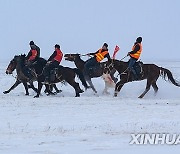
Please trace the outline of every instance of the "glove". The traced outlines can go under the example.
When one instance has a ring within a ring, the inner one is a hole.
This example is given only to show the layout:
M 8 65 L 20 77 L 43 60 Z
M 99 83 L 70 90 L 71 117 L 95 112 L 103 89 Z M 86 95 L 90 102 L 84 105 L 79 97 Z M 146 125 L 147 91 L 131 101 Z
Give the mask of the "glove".
M 130 52 L 128 52 L 127 56 L 131 55 L 130 54 Z
M 53 61 L 48 61 L 47 64 L 51 64 L 52 62 Z

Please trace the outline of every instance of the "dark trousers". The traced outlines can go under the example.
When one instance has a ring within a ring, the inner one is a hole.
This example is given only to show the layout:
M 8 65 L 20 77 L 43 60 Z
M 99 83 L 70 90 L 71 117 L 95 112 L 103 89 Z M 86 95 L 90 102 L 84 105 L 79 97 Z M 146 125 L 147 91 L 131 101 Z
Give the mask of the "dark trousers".
M 34 78 L 33 77 L 33 75 L 32 75 L 30 70 L 33 66 L 33 62 L 36 62 L 34 61 L 28 61 L 23 68 L 23 70 L 22 70 L 25 76 L 26 76 L 30 79 Z
M 94 56 L 93 58 L 91 58 L 85 63 L 83 73 L 86 79 L 86 77 L 89 77 L 89 69 L 94 67 L 99 66 L 99 64 L 95 58 Z
M 130 70 L 131 72 L 132 70 L 132 74 L 133 73 L 135 78 L 137 79 L 138 77 L 136 72 L 134 68 L 135 67 L 133 67 L 137 60 L 138 59 L 130 58 L 128 65 L 128 67 Z

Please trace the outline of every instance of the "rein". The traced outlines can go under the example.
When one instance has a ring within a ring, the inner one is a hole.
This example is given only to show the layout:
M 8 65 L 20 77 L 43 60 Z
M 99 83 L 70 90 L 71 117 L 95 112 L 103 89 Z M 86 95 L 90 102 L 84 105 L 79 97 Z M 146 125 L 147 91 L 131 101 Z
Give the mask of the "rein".
M 11 75 L 11 76 L 16 79 L 17 79 L 17 75 L 15 76 L 13 75 L 13 71 Z

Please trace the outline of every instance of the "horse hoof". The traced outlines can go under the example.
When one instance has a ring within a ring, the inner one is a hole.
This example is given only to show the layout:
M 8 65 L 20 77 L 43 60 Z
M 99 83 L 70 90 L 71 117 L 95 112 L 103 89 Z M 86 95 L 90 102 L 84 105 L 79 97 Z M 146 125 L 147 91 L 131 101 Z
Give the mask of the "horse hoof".
M 92 87 L 88 86 L 84 88 L 86 89 L 84 90 L 90 89 Z
M 52 95 L 56 95 L 56 93 L 51 92 L 46 94 L 48 96 Z
M 5 94 L 10 93 L 7 91 L 2 92 Z
M 144 97 L 142 96 L 137 97 L 141 99 Z
M 117 97 L 117 94 L 114 94 L 114 97 Z
M 37 96 L 34 96 L 34 98 L 39 98 L 39 95 L 35 95 Z
M 104 90 L 102 94 L 106 95 L 110 95 L 110 92 L 106 91 L 105 92 Z
M 57 90 L 56 93 L 61 93 L 63 91 L 61 90 Z
M 83 93 L 85 91 L 81 90 L 80 91 L 79 93 Z
M 24 94 L 27 96 L 29 96 L 29 93 Z
M 76 97 L 80 97 L 80 94 L 76 94 L 75 98 Z

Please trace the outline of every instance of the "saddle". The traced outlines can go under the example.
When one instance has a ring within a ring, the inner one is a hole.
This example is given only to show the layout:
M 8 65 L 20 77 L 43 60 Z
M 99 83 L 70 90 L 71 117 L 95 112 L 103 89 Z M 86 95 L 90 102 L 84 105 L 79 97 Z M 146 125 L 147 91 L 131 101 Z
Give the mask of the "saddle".
M 137 61 L 134 65 L 133 67 L 137 74 L 139 78 L 142 77 L 143 73 L 143 62 L 139 61 Z
M 25 77 L 29 80 L 34 80 L 32 79 L 37 78 L 37 75 L 35 69 L 31 67 L 26 66 L 24 67 L 23 68 L 22 72 Z
M 94 77 L 98 75 L 100 73 L 102 73 L 102 69 L 100 65 L 96 65 L 98 66 L 91 67 L 89 68 L 88 73 L 90 77 Z

